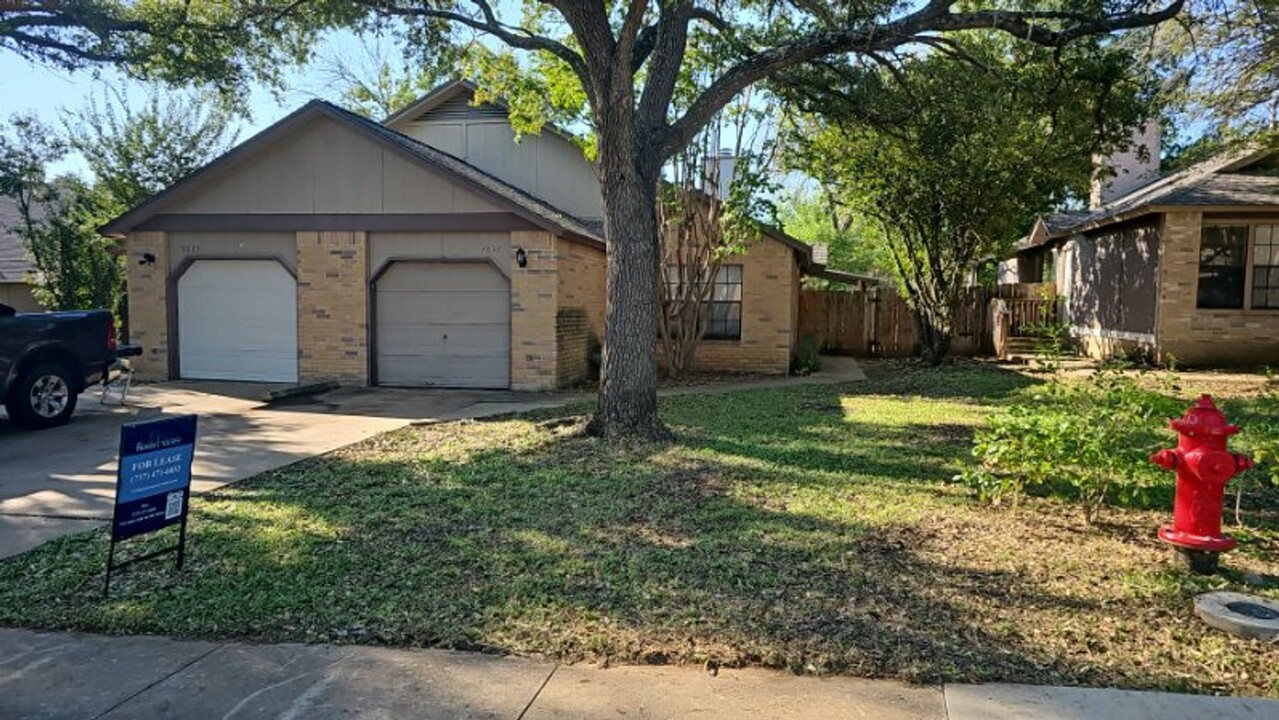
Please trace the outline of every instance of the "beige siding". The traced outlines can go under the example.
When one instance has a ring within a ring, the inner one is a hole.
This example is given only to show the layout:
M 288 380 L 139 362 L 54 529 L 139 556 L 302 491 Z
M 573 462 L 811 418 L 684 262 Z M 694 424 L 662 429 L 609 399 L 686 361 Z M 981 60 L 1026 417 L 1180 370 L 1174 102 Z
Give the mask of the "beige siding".
M 401 132 L 456 156 L 485 171 L 548 202 L 559 209 L 585 219 L 602 218 L 602 202 L 597 176 L 593 167 L 575 144 L 557 134 L 525 135 L 517 141 L 509 122 L 486 119 L 411 122 L 397 128 Z
M 463 232 L 449 233 L 427 232 L 370 233 L 370 249 L 368 271 L 370 277 L 384 267 L 389 259 L 443 259 L 456 260 L 491 259 L 504 275 L 510 276 L 513 251 L 510 232 Z
M 258 258 L 271 257 L 278 258 L 287 268 L 297 272 L 297 245 L 294 233 L 255 233 L 233 232 L 209 233 L 173 232 L 168 234 L 168 249 L 171 267 L 177 268 L 184 259 L 191 257 L 246 258 Z
M 159 211 L 167 213 L 371 213 L 449 213 L 504 212 L 508 210 L 482 196 L 327 117 L 318 117 L 250 160 L 221 171 L 221 175 L 169 203 Z
M 32 294 L 30 286 L 25 283 L 19 282 L 17 283 L 0 283 L 0 304 L 8 305 L 20 313 L 31 312 L 39 312 L 43 310 Z

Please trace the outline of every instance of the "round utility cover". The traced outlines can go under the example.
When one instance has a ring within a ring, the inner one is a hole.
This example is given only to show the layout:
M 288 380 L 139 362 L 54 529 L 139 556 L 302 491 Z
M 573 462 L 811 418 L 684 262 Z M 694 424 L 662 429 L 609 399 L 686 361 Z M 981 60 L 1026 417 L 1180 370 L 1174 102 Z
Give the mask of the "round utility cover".
M 1257 596 L 1224 591 L 1201 594 L 1194 599 L 1195 613 L 1210 626 L 1238 636 L 1266 641 L 1279 641 L 1279 602 Z

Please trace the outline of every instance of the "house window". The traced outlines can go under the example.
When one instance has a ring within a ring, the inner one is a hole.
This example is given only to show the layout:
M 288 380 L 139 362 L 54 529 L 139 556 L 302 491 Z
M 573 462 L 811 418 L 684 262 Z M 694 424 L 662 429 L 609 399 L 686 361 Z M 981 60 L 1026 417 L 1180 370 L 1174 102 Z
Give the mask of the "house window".
M 743 271 L 743 265 L 721 265 L 715 277 L 707 314 L 705 338 L 716 339 L 739 340 L 741 336 L 741 326 Z
M 708 339 L 737 340 L 741 339 L 741 318 L 743 271 L 743 265 L 721 265 L 714 279 L 709 298 L 702 308 L 704 331 L 703 337 Z M 670 264 L 666 269 L 666 280 L 672 295 L 677 294 L 680 281 L 680 268 Z
M 1200 252 L 1197 303 L 1198 308 L 1225 308 L 1240 309 L 1244 307 L 1245 282 L 1247 269 L 1246 262 L 1249 228 L 1246 224 L 1225 226 L 1207 226 L 1203 228 Z
M 1254 232 L 1252 267 L 1252 308 L 1279 308 L 1279 225 L 1256 225 Z

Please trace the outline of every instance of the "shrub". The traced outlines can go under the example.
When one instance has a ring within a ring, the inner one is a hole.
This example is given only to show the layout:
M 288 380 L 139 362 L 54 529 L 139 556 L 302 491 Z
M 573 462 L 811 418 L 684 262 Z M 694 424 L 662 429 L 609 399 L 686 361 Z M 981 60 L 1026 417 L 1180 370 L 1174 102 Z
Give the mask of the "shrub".
M 799 340 L 792 363 L 792 374 L 799 375 L 805 375 L 819 370 L 821 366 L 821 360 L 820 356 L 821 342 L 817 335 L 809 334 L 804 336 Z
M 1174 438 L 1165 421 L 1182 413 L 1185 403 L 1175 396 L 1175 376 L 1168 374 L 1154 390 L 1118 368 L 1105 368 L 1095 371 L 1086 382 L 1068 382 L 1055 378 L 991 417 L 986 427 L 976 432 L 973 451 L 977 466 L 965 470 L 958 478 L 971 486 L 982 500 L 993 504 L 1008 502 L 1015 506 L 1027 488 L 1038 488 L 1064 496 L 1081 506 L 1086 522 L 1092 523 L 1108 500 L 1124 504 L 1144 500 L 1152 488 L 1172 483 L 1172 477 L 1148 461 L 1149 454 L 1170 444 Z

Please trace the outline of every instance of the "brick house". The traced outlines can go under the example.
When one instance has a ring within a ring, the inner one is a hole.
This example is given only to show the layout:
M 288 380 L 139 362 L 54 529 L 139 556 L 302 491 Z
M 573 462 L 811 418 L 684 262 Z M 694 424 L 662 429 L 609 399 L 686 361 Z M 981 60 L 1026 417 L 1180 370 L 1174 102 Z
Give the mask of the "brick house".
M 1279 364 L 1279 150 L 1251 148 L 1227 153 L 1167 176 L 1144 172 L 1145 180 L 1101 198 L 1091 210 L 1040 217 L 1030 236 L 1018 244 L 1016 257 L 1002 268 L 1010 279 L 1020 282 L 1055 282 L 1062 296 L 1066 323 L 1084 353 L 1099 358 L 1137 349 L 1194 365 Z
M 594 169 L 571 138 L 554 128 L 516 140 L 503 106 L 472 106 L 473 85 L 460 81 L 448 84 L 380 124 L 315 100 L 104 227 L 103 233 L 123 238 L 127 254 L 131 339 L 146 349 L 134 364 L 140 378 L 155 380 L 183 378 L 302 382 L 334 379 L 352 385 L 431 386 L 542 390 L 579 382 L 589 374 L 590 349 L 604 333 L 605 259 L 600 192 Z M 763 226 L 758 241 L 723 264 L 712 334 L 698 350 L 698 366 L 712 370 L 786 373 L 794 350 L 801 274 L 821 270 L 809 246 Z

